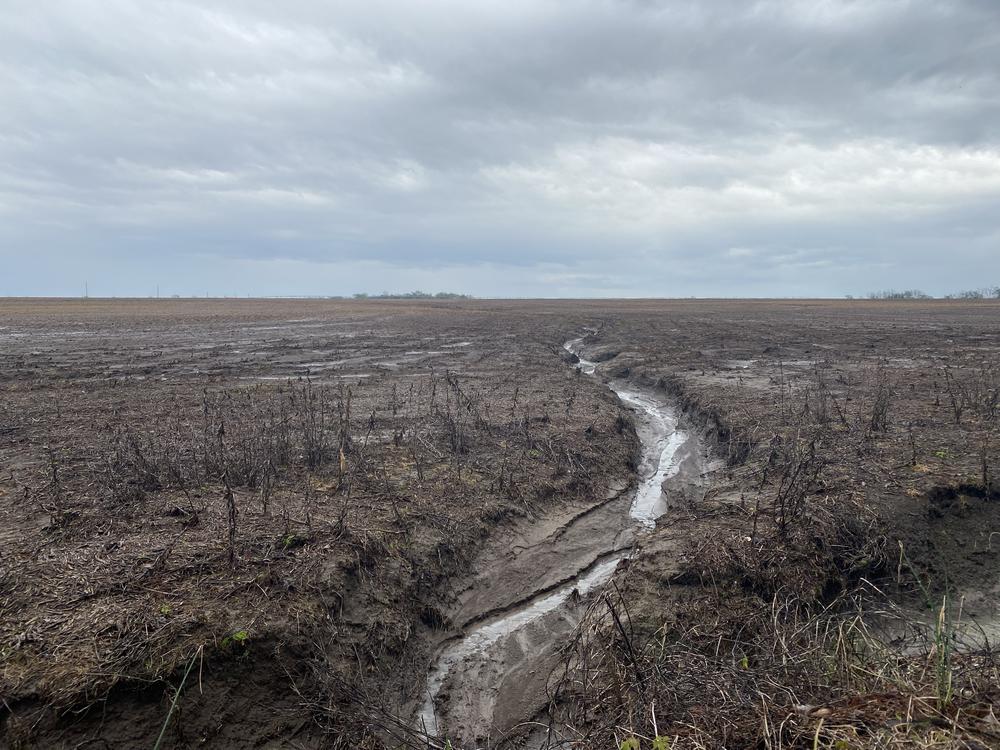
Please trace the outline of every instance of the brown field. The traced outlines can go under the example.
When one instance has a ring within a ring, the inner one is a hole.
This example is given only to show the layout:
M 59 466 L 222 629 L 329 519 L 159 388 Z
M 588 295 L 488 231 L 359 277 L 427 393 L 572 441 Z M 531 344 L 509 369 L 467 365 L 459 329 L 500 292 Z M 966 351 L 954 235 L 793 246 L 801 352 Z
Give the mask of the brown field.
M 543 547 L 585 515 L 599 534 L 610 495 L 635 482 L 641 429 L 603 381 L 617 377 L 673 404 L 705 453 L 702 474 L 666 493 L 669 509 L 653 531 L 639 537 L 609 583 L 583 597 L 557 651 L 541 656 L 517 699 L 503 698 L 490 733 L 456 737 L 462 745 L 691 748 L 1000 747 L 1000 668 L 991 643 L 1000 630 L 1000 434 L 1000 302 L 737 301 L 40 300 L 0 299 L 0 729 L 0 747 L 445 747 L 445 738 L 424 736 L 412 722 L 435 652 L 466 627 L 556 583 L 569 558 L 526 558 L 519 543 L 544 528 Z M 580 376 L 561 345 L 588 329 L 586 355 L 600 363 L 595 378 Z M 517 557 L 532 560 L 532 581 L 517 576 Z M 440 702 L 458 705 L 465 697 L 443 691 Z

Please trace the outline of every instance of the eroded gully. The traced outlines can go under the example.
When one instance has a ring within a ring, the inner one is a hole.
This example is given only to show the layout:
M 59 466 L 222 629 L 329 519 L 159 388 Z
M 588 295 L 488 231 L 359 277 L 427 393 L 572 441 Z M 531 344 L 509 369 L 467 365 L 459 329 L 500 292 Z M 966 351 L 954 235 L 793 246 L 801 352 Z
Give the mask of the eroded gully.
M 544 517 L 506 543 L 461 593 L 451 619 L 461 627 L 461 635 L 443 644 L 432 665 L 416 719 L 418 727 L 430 735 L 447 736 L 460 747 L 492 744 L 513 730 L 523 729 L 546 703 L 546 683 L 559 647 L 575 628 L 584 609 L 579 600 L 608 581 L 620 561 L 631 553 L 637 535 L 652 528 L 666 509 L 665 487 L 679 475 L 700 475 L 701 453 L 696 436 L 679 429 L 674 408 L 651 391 L 619 379 L 607 384 L 636 415 L 636 428 L 642 447 L 638 484 L 631 493 L 612 486 L 604 500 L 568 514 Z M 568 341 L 563 347 L 580 358 L 576 366 L 584 375 L 596 375 L 597 364 L 580 356 L 586 336 Z

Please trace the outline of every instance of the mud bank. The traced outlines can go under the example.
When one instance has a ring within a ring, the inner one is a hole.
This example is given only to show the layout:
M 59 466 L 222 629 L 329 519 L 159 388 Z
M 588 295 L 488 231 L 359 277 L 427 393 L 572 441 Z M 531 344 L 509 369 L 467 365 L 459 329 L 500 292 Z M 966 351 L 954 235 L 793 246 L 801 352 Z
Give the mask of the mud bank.
M 679 428 L 676 408 L 655 391 L 617 378 L 606 383 L 633 414 L 642 449 L 636 485 L 611 487 L 605 497 L 569 514 L 553 513 L 519 529 L 482 555 L 478 569 L 450 614 L 461 634 L 441 645 L 428 676 L 415 723 L 428 734 L 447 737 L 463 746 L 493 744 L 508 736 L 528 733 L 547 701 L 546 684 L 563 642 L 575 629 L 583 613 L 585 596 L 607 583 L 621 561 L 630 555 L 640 535 L 655 527 L 656 519 L 666 511 L 666 495 L 672 484 L 684 484 L 701 471 L 698 435 Z M 598 363 L 581 356 L 586 336 L 567 342 L 563 347 L 578 359 L 575 366 L 585 375 L 597 375 Z

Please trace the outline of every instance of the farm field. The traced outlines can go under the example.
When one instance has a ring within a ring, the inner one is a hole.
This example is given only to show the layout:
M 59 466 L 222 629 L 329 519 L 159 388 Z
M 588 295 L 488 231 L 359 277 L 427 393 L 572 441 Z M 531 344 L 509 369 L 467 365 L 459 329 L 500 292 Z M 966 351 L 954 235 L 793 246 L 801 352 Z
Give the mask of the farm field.
M 1000 633 L 1000 433 L 1000 303 L 991 301 L 455 300 L 72 300 L 0 299 L 0 746 L 21 747 L 753 747 L 994 747 L 1000 745 L 1000 668 L 991 645 Z

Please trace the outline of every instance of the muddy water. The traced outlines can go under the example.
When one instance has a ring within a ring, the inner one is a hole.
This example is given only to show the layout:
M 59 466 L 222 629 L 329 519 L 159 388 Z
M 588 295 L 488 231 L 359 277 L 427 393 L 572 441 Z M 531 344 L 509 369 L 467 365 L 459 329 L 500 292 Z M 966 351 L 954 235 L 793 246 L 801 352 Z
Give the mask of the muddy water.
M 452 619 L 464 626 L 461 636 L 444 644 L 431 668 L 417 718 L 418 726 L 429 734 L 446 736 L 457 742 L 469 744 L 502 736 L 498 729 L 509 729 L 535 715 L 544 704 L 545 683 L 559 644 L 572 633 L 582 612 L 577 600 L 607 582 L 634 544 L 636 533 L 650 529 L 667 507 L 662 485 L 678 473 L 682 456 L 692 454 L 687 433 L 679 430 L 674 409 L 652 394 L 624 381 L 610 381 L 609 386 L 636 415 L 637 432 L 642 443 L 640 482 L 629 497 L 611 491 L 605 501 L 569 518 L 543 520 L 535 531 L 535 538 L 527 538 L 496 568 L 482 572 L 462 595 Z M 576 366 L 583 374 L 595 375 L 598 364 L 581 357 L 584 337 L 567 342 L 564 348 L 580 357 Z M 512 591 L 520 593 L 510 602 Z

